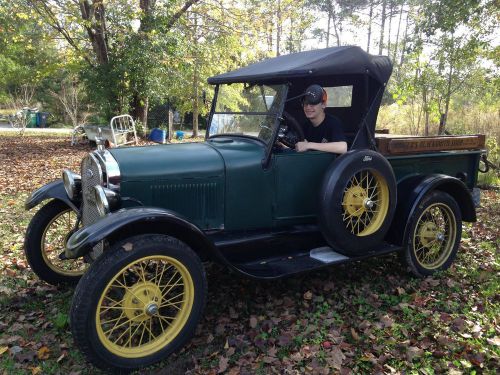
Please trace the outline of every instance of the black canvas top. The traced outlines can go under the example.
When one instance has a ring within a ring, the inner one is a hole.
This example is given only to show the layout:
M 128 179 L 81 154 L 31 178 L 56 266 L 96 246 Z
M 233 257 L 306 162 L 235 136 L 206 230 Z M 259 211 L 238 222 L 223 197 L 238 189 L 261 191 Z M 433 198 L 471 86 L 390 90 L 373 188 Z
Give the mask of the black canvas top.
M 392 71 L 392 64 L 389 58 L 385 56 L 374 56 L 367 53 L 357 46 L 341 46 L 295 53 L 265 60 L 236 70 L 209 78 L 208 83 L 213 84 L 243 82 L 283 81 L 292 78 L 318 77 L 336 75 L 362 74 L 366 73 L 381 84 L 387 83 Z

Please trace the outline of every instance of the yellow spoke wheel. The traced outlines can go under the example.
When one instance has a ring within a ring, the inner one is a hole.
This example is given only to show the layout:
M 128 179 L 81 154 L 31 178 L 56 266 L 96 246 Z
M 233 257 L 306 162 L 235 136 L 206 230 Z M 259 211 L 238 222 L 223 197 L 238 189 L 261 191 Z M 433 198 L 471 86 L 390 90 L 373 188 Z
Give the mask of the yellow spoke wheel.
M 396 180 L 392 167 L 386 158 L 374 150 L 354 149 L 336 158 L 325 173 L 320 192 L 318 222 L 323 236 L 330 246 L 340 253 L 349 256 L 366 254 L 366 252 L 374 250 L 384 239 L 391 225 L 396 207 Z
M 106 286 L 98 303 L 96 314 L 96 324 L 99 337 L 104 346 L 111 352 L 120 356 L 131 358 L 147 356 L 156 352 L 170 343 L 179 333 L 190 315 L 194 299 L 194 285 L 190 274 L 184 265 L 173 257 L 157 255 L 138 259 L 128 264 L 120 270 Z
M 62 260 L 58 256 L 64 252 L 66 244 L 70 236 L 76 230 L 77 214 L 65 203 L 58 200 L 52 200 L 46 204 L 35 214 L 27 228 L 25 239 L 24 248 L 26 257 L 33 271 L 43 280 L 51 284 L 69 283 L 73 284 L 77 283 L 88 267 L 88 264 L 84 262 L 83 258 Z
M 382 225 L 387 214 L 389 206 L 389 189 L 385 180 L 380 174 L 375 171 L 369 170 L 363 170 L 352 176 L 344 190 L 342 202 L 342 220 L 347 230 L 352 234 L 356 236 L 366 236 L 375 233 Z
M 418 219 L 416 230 L 414 232 L 413 245 L 416 258 L 419 263 L 424 267 L 428 269 L 435 269 L 441 267 L 448 258 L 453 248 L 456 235 L 456 220 L 451 210 L 447 205 L 440 203 L 436 203 L 431 205 L 422 213 Z
M 68 208 L 55 216 L 48 224 L 43 232 L 40 245 L 41 249 L 41 254 L 46 264 L 55 272 L 65 276 L 80 276 L 84 273 L 87 266 L 84 262 L 82 258 L 77 259 L 63 260 L 59 259 L 59 254 L 64 251 L 66 243 L 75 227 L 77 220 L 77 214 L 72 210 Z
M 182 347 L 194 334 L 197 325 L 202 315 L 207 293 L 207 284 L 204 268 L 198 255 L 184 243 L 172 237 L 158 234 L 144 234 L 131 237 L 112 245 L 98 258 L 93 262 L 76 287 L 70 311 L 71 330 L 76 344 L 90 362 L 99 368 L 121 372 L 144 368 L 165 358 Z
M 405 261 L 415 275 L 421 277 L 429 276 L 436 272 L 449 268 L 456 256 L 460 241 L 462 224 L 461 211 L 453 197 L 443 191 L 433 191 L 424 196 L 416 205 L 408 221 L 409 229 L 405 236 Z

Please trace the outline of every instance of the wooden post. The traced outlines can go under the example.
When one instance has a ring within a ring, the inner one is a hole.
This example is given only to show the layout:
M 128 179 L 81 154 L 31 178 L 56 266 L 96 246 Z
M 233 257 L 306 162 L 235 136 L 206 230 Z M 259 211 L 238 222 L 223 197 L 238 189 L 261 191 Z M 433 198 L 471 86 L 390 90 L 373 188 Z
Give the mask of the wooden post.
M 168 114 L 168 142 L 171 142 L 173 135 L 173 112 L 169 105 Z

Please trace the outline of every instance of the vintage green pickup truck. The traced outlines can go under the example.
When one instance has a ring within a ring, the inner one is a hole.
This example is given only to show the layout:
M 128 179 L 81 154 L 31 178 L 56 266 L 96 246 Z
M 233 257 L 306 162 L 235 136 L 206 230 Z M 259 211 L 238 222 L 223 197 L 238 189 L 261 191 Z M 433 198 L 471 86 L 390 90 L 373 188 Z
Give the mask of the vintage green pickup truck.
M 179 349 L 192 337 L 207 299 L 207 284 L 203 261 L 217 262 L 242 275 L 258 279 L 271 279 L 398 251 L 412 272 L 423 277 L 448 268 L 456 256 L 461 237 L 462 221 L 475 222 L 476 185 L 479 161 L 484 149 L 484 136 L 413 137 L 378 134 L 375 130 L 378 109 L 393 66 L 387 57 L 369 55 L 357 47 L 346 46 L 303 52 L 270 59 L 208 79 L 216 87 L 205 142 L 107 149 L 101 145 L 83 159 L 79 175 L 65 169 L 62 179 L 43 186 L 27 198 L 27 210 L 47 201 L 34 216 L 26 232 L 25 252 L 32 269 L 42 279 L 52 284 L 78 282 L 71 307 L 70 320 L 75 343 L 92 363 L 104 369 L 130 370 L 153 364 Z M 326 111 L 341 119 L 348 142 L 348 152 L 341 156 L 317 151 L 295 152 L 292 146 L 303 138 L 300 123 L 305 120 L 301 105 L 301 95 L 310 84 L 321 84 L 329 94 Z M 284 143 L 292 148 L 277 147 Z

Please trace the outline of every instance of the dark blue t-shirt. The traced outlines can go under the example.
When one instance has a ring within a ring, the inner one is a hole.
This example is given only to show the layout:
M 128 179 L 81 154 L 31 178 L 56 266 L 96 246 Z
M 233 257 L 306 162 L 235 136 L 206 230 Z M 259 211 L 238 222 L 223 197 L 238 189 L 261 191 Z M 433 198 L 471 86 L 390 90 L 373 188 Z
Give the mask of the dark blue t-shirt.
M 333 142 L 346 142 L 346 138 L 343 132 L 342 124 L 340 120 L 334 116 L 327 114 L 326 113 L 325 118 L 321 124 L 316 127 L 314 127 L 310 120 L 306 120 L 306 121 L 303 127 L 304 137 L 308 142 L 324 143 Z

